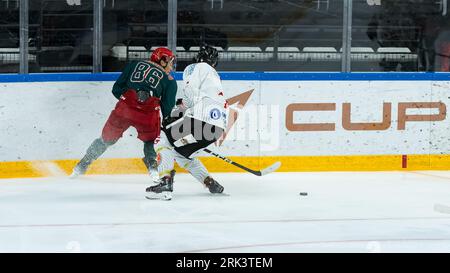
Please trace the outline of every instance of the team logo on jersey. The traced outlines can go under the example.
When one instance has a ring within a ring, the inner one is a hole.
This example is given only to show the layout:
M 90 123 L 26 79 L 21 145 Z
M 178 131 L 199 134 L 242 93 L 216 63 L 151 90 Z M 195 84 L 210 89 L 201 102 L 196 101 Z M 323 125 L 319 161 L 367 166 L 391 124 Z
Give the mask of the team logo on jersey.
M 221 115 L 221 113 L 219 109 L 215 108 L 213 108 L 210 112 L 210 118 L 214 120 L 216 120 L 220 119 Z
M 193 72 L 195 68 L 196 64 L 192 64 L 188 66 L 186 70 L 186 72 L 187 76 L 191 75 Z

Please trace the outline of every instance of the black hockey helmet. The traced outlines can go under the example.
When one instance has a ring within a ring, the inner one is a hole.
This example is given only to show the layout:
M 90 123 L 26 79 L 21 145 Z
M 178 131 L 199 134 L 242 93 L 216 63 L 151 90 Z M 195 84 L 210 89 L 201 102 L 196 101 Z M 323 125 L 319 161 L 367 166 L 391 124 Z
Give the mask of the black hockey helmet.
M 199 51 L 196 57 L 195 56 L 195 60 L 198 64 L 198 62 L 203 62 L 207 63 L 213 67 L 216 67 L 218 62 L 218 50 L 213 47 L 205 44 L 201 46 Z

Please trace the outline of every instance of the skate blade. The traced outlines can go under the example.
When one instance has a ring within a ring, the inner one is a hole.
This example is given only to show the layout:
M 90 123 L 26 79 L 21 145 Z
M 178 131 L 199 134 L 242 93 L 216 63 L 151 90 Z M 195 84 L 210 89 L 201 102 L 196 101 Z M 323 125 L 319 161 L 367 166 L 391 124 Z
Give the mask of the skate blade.
M 69 175 L 69 179 L 75 179 L 79 177 L 80 176 L 82 175 L 78 173 L 71 173 L 73 174 Z
M 222 192 L 223 193 L 210 193 L 209 195 L 213 196 L 222 197 L 226 197 L 231 196 L 230 194 Z
M 145 197 L 146 199 L 151 200 L 161 200 L 168 201 L 172 199 L 172 193 L 170 192 L 165 192 L 161 193 L 147 193 Z

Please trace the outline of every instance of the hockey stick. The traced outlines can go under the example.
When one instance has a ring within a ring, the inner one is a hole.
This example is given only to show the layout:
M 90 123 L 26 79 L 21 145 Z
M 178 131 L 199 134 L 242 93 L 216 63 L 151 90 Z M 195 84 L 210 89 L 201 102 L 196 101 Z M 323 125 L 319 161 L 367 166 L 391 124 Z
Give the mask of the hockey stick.
M 281 166 L 281 163 L 278 161 L 273 164 L 270 166 L 262 170 L 256 171 L 258 170 L 253 170 L 240 164 L 235 162 L 230 159 L 215 153 L 210 150 L 205 148 L 204 151 L 214 156 L 223 160 L 228 163 L 240 168 L 246 171 L 258 176 L 262 176 L 275 171 Z

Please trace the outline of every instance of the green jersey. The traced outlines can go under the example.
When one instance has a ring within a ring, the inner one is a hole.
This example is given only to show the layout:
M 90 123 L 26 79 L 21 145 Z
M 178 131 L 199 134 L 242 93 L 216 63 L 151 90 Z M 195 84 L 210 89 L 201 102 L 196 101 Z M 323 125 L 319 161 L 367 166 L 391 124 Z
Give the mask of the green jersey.
M 155 63 L 148 61 L 133 61 L 128 63 L 124 70 L 113 86 L 112 92 L 117 99 L 120 99 L 120 96 L 128 90 L 133 88 L 136 92 L 143 91 L 148 92 L 149 97 L 156 97 L 160 99 L 163 118 L 167 117 L 170 113 L 175 104 L 177 89 L 177 84 L 174 78 L 165 72 L 161 66 Z

